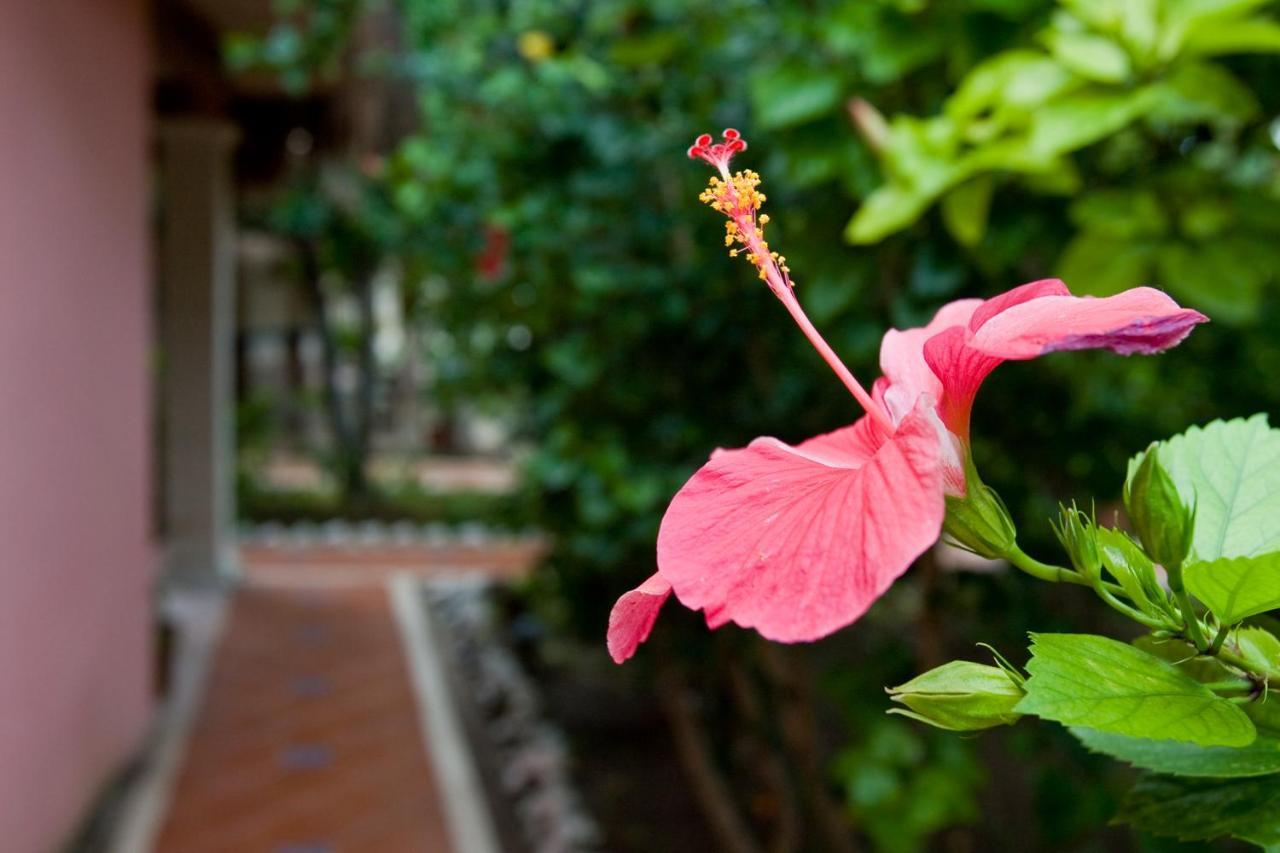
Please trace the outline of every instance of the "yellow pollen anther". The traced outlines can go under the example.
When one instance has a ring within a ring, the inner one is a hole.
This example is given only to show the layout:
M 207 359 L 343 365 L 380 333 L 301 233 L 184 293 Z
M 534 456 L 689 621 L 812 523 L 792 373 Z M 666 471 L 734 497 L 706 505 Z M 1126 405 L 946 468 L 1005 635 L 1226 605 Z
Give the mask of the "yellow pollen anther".
M 754 170 L 742 170 L 731 175 L 726 179 L 716 176 L 710 177 L 706 187 L 699 195 L 699 200 L 726 216 L 724 244 L 731 258 L 743 254 L 756 269 L 760 279 L 767 281 L 780 274 L 784 279 L 790 274 L 784 256 L 770 249 L 768 242 L 764 239 L 764 226 L 770 222 L 770 216 L 759 211 L 767 196 L 759 192 L 760 176 Z

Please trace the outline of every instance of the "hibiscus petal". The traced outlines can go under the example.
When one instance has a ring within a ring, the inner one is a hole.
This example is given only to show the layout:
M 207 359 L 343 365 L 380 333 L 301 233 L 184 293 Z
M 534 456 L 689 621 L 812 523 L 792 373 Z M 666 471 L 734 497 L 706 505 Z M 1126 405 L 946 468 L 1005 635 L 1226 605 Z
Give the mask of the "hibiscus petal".
M 1104 298 L 1052 295 L 1030 300 L 1009 308 L 990 318 L 973 333 L 969 346 L 989 355 L 1006 359 L 1029 359 L 1055 351 L 1102 348 L 1126 355 L 1135 353 L 1152 354 L 1180 343 L 1196 324 L 1207 322 L 1207 317 L 1197 311 L 1182 308 L 1159 289 L 1141 287 Z
M 923 353 L 926 341 L 949 327 L 962 327 L 969 322 L 972 315 L 985 304 L 979 299 L 966 299 L 952 302 L 942 306 L 927 326 L 903 330 L 891 329 L 884 335 L 880 352 L 880 365 L 892 391 L 889 403 L 896 418 L 913 409 L 920 395 L 927 393 L 940 400 L 942 388 L 937 377 L 926 363 Z
M 621 664 L 633 656 L 639 645 L 648 638 L 661 608 L 672 592 L 671 585 L 659 574 L 655 574 L 638 587 L 620 597 L 610 613 L 607 634 L 607 645 L 610 654 L 615 663 Z
M 1048 296 L 1071 296 L 1070 291 L 1060 279 L 1044 279 L 1022 285 L 984 301 L 980 307 L 973 312 L 969 320 L 969 330 L 976 331 L 990 319 L 1017 305 Z
M 970 334 L 965 327 L 952 327 L 930 339 L 924 346 L 924 360 L 939 379 L 942 391 L 939 398 L 938 415 L 947 429 L 967 444 L 969 438 L 970 414 L 975 396 L 983 381 L 1005 359 L 985 354 L 965 344 Z
M 711 625 L 729 621 L 758 630 L 765 638 L 791 642 L 818 639 L 854 621 L 938 538 L 944 513 L 938 438 L 928 398 L 888 437 L 868 419 L 793 447 L 771 438 L 757 439 L 748 447 L 719 453 L 690 479 L 674 498 L 662 522 L 658 540 L 658 568 L 684 606 L 704 610 Z

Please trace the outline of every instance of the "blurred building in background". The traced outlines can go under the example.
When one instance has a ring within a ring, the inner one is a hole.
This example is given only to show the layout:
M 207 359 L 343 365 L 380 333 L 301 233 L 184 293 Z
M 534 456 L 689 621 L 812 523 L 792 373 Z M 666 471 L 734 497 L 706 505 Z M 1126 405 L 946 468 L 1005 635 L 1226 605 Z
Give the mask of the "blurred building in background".
M 6 851 L 53 850 L 70 838 L 95 799 L 140 749 L 162 680 L 153 603 L 163 583 L 220 583 L 233 573 L 232 446 L 237 242 L 234 217 L 235 93 L 225 85 L 218 48 L 218 26 L 250 26 L 270 13 L 266 3 L 225 0 L 147 5 L 141 0 L 54 0 L 46 3 L 7 2 L 0 11 L 0 316 L 0 580 L 0 834 Z M 275 126 L 284 134 L 307 104 L 284 110 Z M 250 98 L 260 129 L 272 108 Z M 249 176 L 271 173 L 248 160 Z
M 298 258 L 288 240 L 238 223 L 238 202 L 268 196 L 296 163 L 319 147 L 354 145 L 376 150 L 378 135 L 394 134 L 396 118 L 358 82 L 300 97 L 284 94 L 274 77 L 226 74 L 219 44 L 228 31 L 263 29 L 271 20 L 271 4 L 257 0 L 62 0 L 15 2 L 0 7 L 0 366 L 0 755 L 0 847 L 7 851 L 49 851 L 94 832 L 86 823 L 141 753 L 155 709 L 165 696 L 173 646 L 162 611 L 166 589 L 225 587 L 235 576 L 236 413 L 265 398 L 282 429 L 272 448 L 282 480 L 314 488 L 317 468 L 307 451 L 329 440 L 322 407 L 327 364 L 313 309 L 291 270 Z M 507 436 L 481 417 L 439 441 L 442 417 L 420 401 L 429 373 L 419 340 L 406 322 L 399 282 L 385 276 L 373 282 L 374 352 L 384 376 L 374 403 L 373 448 L 411 455 L 429 447 L 495 449 Z

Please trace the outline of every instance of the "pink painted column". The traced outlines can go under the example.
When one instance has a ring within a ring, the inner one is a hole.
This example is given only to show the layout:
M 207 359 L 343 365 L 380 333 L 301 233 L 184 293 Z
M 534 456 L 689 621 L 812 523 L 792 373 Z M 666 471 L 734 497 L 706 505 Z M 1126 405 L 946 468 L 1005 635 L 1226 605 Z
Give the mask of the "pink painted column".
M 0 4 L 0 849 L 17 853 L 52 851 L 72 832 L 98 790 L 139 745 L 150 712 L 152 548 L 150 530 L 150 355 L 147 143 L 149 95 L 147 18 L 142 0 L 6 0 Z

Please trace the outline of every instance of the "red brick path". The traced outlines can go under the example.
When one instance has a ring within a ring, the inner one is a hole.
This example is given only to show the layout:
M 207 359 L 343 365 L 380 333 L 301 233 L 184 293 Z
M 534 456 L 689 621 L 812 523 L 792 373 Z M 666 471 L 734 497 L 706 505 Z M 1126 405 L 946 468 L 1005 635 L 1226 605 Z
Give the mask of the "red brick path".
M 313 548 L 304 552 L 259 548 L 245 550 L 246 582 L 235 594 L 200 713 L 195 723 L 156 848 L 159 853 L 227 853 L 231 851 L 283 853 L 451 853 L 444 814 L 423 741 L 403 650 L 384 580 L 405 561 L 385 553 Z M 484 556 L 484 548 L 466 548 L 467 553 L 440 553 L 415 564 L 427 571 L 434 564 L 513 576 L 528 566 L 537 548 L 503 546 Z

